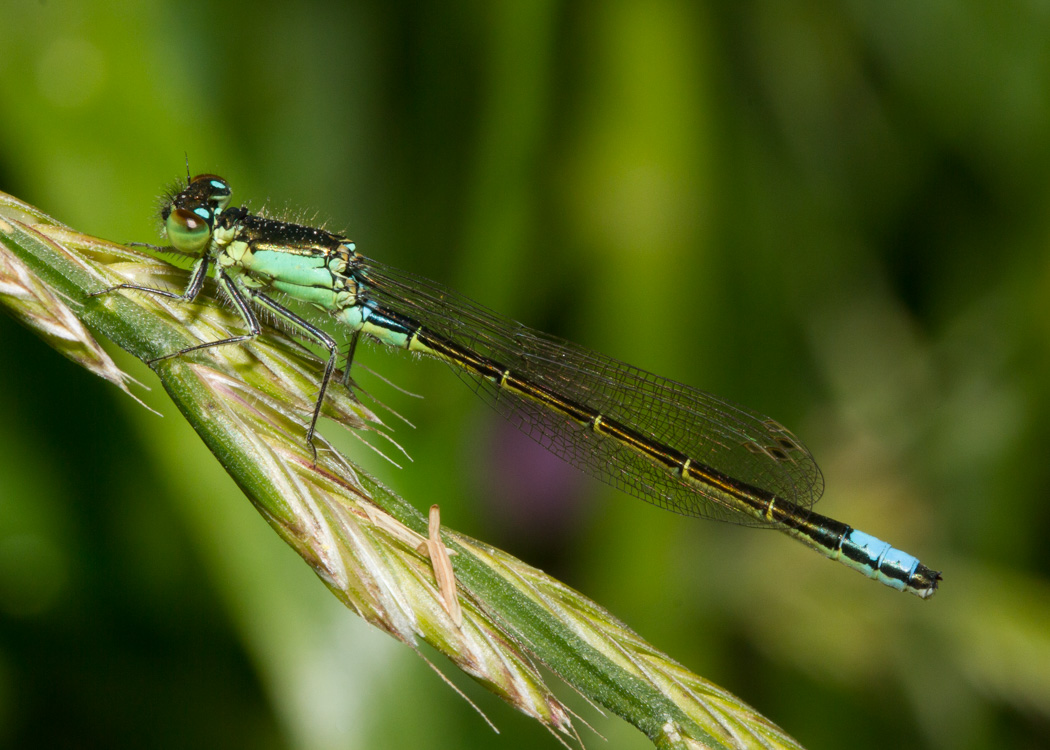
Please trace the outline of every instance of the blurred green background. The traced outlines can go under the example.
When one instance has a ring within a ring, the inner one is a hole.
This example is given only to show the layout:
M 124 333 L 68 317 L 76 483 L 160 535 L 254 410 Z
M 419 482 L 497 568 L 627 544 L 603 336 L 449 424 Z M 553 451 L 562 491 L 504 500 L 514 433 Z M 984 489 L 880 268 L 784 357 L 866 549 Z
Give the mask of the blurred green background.
M 1044 3 L 945 2 L 559 3 L 99 3 L 53 0 L 0 4 L 0 187 L 84 231 L 120 241 L 157 241 L 156 194 L 190 169 L 222 173 L 248 205 L 348 233 L 366 255 L 437 280 L 513 318 L 754 408 L 792 427 L 819 459 L 829 488 L 819 510 L 886 539 L 945 572 L 942 591 L 929 603 L 897 594 L 826 561 L 780 535 L 674 517 L 575 475 L 506 426 L 442 366 L 368 348 L 358 360 L 425 399 L 409 398 L 365 373 L 364 385 L 418 427 L 396 431 L 415 462 L 398 471 L 348 439 L 348 453 L 421 509 L 440 502 L 445 524 L 506 548 L 594 598 L 684 665 L 741 696 L 809 747 L 1037 748 L 1050 742 L 1050 168 L 1050 13 Z M 545 731 L 455 673 L 451 676 L 503 730 L 498 736 L 416 656 L 347 612 L 258 516 L 158 390 L 137 389 L 162 419 L 54 353 L 5 315 L 0 322 L 0 747 L 505 748 L 557 747 Z M 617 748 L 646 748 L 646 738 L 616 717 L 602 718 L 562 685 L 558 692 Z M 145 367 L 118 354 L 118 362 L 150 387 L 157 384 Z M 580 725 L 587 747 L 606 744 Z

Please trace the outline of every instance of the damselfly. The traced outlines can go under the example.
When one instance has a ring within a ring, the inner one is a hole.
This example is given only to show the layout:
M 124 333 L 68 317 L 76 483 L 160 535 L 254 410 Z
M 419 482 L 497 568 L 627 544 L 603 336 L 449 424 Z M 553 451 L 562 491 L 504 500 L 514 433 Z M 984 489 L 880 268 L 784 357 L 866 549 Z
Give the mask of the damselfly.
M 576 467 L 647 502 L 681 514 L 780 530 L 817 551 L 891 587 L 926 598 L 934 593 L 942 576 L 886 542 L 809 510 L 824 492 L 823 476 L 809 451 L 790 431 L 771 419 L 707 393 L 676 383 L 508 320 L 428 280 L 400 272 L 362 256 L 346 238 L 326 231 L 267 218 L 230 206 L 231 188 L 222 177 L 203 173 L 168 198 L 160 214 L 174 251 L 195 257 L 188 286 L 182 294 L 127 284 L 116 286 L 189 301 L 197 296 L 211 267 L 220 288 L 247 325 L 246 334 L 199 344 L 165 356 L 170 358 L 201 349 L 250 341 L 262 331 L 255 309 L 267 311 L 302 336 L 320 343 L 328 353 L 319 393 L 305 437 L 311 448 L 321 409 L 340 355 L 335 338 L 274 299 L 276 293 L 320 309 L 346 327 L 351 336 L 346 373 L 361 333 L 383 344 L 442 359 L 475 385 L 476 390 L 538 442 Z

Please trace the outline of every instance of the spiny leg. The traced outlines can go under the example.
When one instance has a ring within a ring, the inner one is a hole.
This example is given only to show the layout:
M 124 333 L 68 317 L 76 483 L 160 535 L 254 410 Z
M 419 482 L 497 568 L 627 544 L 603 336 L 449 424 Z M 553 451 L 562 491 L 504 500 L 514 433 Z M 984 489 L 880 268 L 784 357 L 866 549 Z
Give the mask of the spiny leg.
M 159 361 L 180 356 L 193 351 L 250 340 L 259 334 L 262 328 L 247 302 L 230 277 L 220 269 L 217 273 L 219 284 L 236 308 L 249 329 L 249 334 L 209 342 L 185 348 L 147 361 L 150 366 Z M 103 295 L 119 289 L 136 290 L 158 295 L 184 302 L 192 302 L 198 295 L 203 287 L 210 260 L 207 255 L 196 261 L 192 269 L 190 282 L 183 293 L 179 294 L 166 290 L 130 284 L 120 284 L 101 291 L 90 294 L 89 298 Z
M 356 330 L 351 336 L 345 360 L 345 367 L 342 379 L 343 385 L 350 389 L 351 386 L 351 368 L 356 349 L 360 336 L 360 330 Z
M 323 403 L 338 358 L 338 346 L 336 341 L 326 333 L 262 293 L 248 289 L 252 299 L 316 340 L 329 350 L 330 355 L 326 364 L 319 395 L 307 433 L 307 441 L 316 463 L 316 450 L 313 440 Z M 247 325 L 249 333 L 192 346 L 146 361 L 151 365 L 159 361 L 210 348 L 249 341 L 259 335 L 261 328 L 259 321 L 243 293 L 231 277 L 221 269 L 217 269 L 217 278 L 220 286 Z M 198 260 L 193 267 L 190 281 L 185 291 L 179 294 L 166 290 L 130 284 L 120 284 L 89 295 L 89 297 L 97 297 L 119 289 L 137 290 L 186 302 L 192 302 L 200 292 L 207 274 L 210 259 L 206 256 Z M 351 347 L 351 353 L 357 339 L 355 335 Z
M 196 260 L 192 268 L 190 281 L 182 294 L 178 294 L 170 291 L 126 283 L 119 284 L 100 291 L 89 294 L 88 298 L 98 297 L 120 289 L 136 290 L 158 295 L 185 302 L 192 302 L 201 291 L 206 277 L 210 260 L 209 256 L 204 256 Z
M 248 341 L 259 335 L 261 328 L 259 321 L 242 292 L 231 277 L 223 269 L 217 268 L 217 277 L 220 287 L 233 304 L 249 329 L 249 333 L 237 336 L 191 346 L 148 361 L 150 365 L 160 361 L 181 356 L 188 353 L 205 349 Z M 181 299 L 178 295 L 169 295 L 176 298 Z
M 326 362 L 318 396 L 307 433 L 307 441 L 316 464 L 317 452 L 313 440 L 325 398 L 338 358 L 338 344 L 335 339 L 321 329 L 312 324 L 259 291 L 248 289 L 248 293 L 256 303 L 266 308 L 305 335 L 314 339 L 328 350 L 329 356 Z

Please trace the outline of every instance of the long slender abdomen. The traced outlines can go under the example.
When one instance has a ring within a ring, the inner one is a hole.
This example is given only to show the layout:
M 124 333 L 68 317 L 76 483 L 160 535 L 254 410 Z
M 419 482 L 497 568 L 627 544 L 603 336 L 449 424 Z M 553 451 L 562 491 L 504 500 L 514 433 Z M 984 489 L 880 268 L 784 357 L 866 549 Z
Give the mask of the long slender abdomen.
M 482 355 L 430 330 L 406 316 L 363 304 L 342 311 L 336 316 L 349 326 L 367 334 L 388 345 L 436 357 L 491 382 L 500 388 L 530 399 L 647 459 L 708 500 L 730 511 L 749 517 L 789 535 L 816 551 L 892 588 L 926 598 L 935 592 L 940 575 L 921 564 L 918 559 L 844 523 L 822 516 L 763 489 L 738 480 L 700 462 L 676 449 L 652 439 L 626 424 L 523 377 L 501 363 Z

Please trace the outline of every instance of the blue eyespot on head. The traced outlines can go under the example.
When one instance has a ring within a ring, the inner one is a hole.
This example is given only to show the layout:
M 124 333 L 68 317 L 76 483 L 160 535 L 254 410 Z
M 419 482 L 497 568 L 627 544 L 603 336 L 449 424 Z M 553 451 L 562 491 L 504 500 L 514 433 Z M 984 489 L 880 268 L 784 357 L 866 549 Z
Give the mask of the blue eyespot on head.
M 208 203 L 218 214 L 229 205 L 232 194 L 232 190 L 228 182 L 222 177 L 212 174 L 201 174 L 191 179 L 187 190 L 196 187 L 205 196 Z

